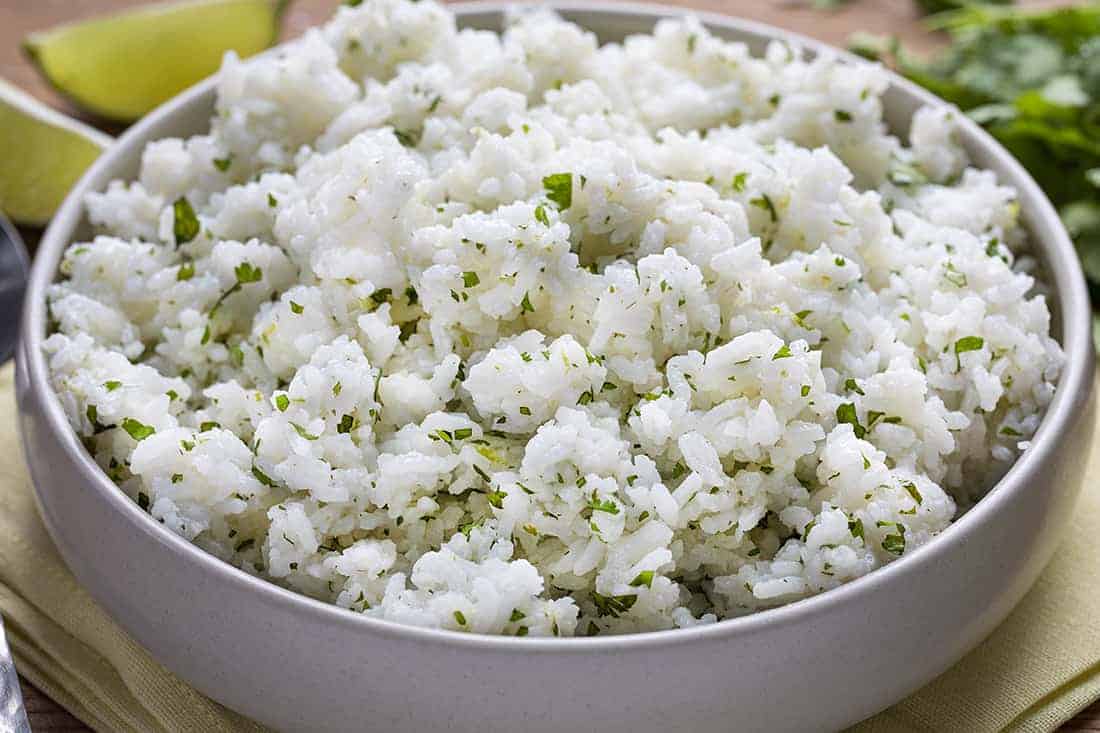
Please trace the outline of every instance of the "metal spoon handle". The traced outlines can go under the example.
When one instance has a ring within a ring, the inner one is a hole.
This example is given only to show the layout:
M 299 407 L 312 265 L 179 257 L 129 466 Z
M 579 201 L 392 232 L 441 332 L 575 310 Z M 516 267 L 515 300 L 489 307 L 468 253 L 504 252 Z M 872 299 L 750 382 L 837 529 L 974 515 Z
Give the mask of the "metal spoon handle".
M 28 259 L 24 245 L 18 233 L 0 213 L 0 363 L 7 361 L 13 354 L 17 338 L 18 324 L 28 273 Z M 23 704 L 18 677 L 4 632 L 2 618 L 0 618 L 0 733 L 30 733 L 30 728 Z
M 31 729 L 25 711 L 21 695 L 19 681 L 3 629 L 2 619 L 0 619 L 0 733 L 30 733 Z

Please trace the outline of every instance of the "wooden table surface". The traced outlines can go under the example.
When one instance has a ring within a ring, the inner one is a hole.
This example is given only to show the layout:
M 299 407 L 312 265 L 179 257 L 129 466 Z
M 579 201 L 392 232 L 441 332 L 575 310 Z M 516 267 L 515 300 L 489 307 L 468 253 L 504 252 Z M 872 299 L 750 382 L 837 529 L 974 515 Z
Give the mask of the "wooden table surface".
M 912 0 L 850 0 L 834 10 L 815 10 L 810 0 L 662 0 L 667 3 L 702 10 L 728 13 L 776 25 L 843 46 L 850 33 L 855 30 L 898 35 L 910 48 L 925 52 L 935 49 L 943 39 L 923 30 Z M 28 32 L 47 28 L 56 24 L 141 4 L 142 0 L 3 0 L 0 4 L 0 76 L 16 84 L 42 100 L 76 116 L 81 114 L 68 106 L 40 77 L 20 53 L 19 41 Z M 23 693 L 32 730 L 58 732 L 67 731 L 84 733 L 89 729 L 24 680 Z M 293 0 L 284 19 L 284 36 L 292 37 L 327 18 L 337 4 L 337 0 Z M 1064 727 L 1063 732 L 1100 731 L 1100 705 L 1099 701 Z M 1028 4 L 1055 4 L 1062 0 L 1032 0 Z

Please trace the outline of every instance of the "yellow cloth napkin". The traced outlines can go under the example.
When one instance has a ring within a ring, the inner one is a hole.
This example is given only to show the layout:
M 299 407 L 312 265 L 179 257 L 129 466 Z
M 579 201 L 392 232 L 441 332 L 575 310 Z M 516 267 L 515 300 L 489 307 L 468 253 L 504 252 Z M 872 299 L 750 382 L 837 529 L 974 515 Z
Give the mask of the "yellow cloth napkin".
M 0 370 L 0 453 L 10 457 L 0 467 L 0 608 L 20 673 L 97 731 L 261 731 L 259 726 L 209 700 L 169 673 L 118 628 L 78 585 L 55 550 L 37 514 L 17 432 L 12 366 Z M 1089 486 L 1064 543 L 1034 589 L 991 637 L 944 675 L 893 708 L 856 727 L 861 731 L 964 730 L 976 733 L 1010 728 L 1022 731 L 1050 731 L 1100 696 L 1100 636 L 1094 624 L 1100 613 L 1100 492 Z M 1090 457 L 1090 476 L 1100 471 L 1100 438 Z

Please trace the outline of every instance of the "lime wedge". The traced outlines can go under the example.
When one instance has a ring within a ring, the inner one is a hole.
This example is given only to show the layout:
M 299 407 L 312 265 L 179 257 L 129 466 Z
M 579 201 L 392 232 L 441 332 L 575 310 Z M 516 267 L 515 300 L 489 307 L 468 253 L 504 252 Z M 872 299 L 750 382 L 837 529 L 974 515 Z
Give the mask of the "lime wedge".
M 267 48 L 277 39 L 284 0 L 190 0 L 153 5 L 31 34 L 24 40 L 24 49 L 47 79 L 61 92 L 90 113 L 122 122 L 131 122 L 188 87 L 218 71 L 224 52 L 234 50 L 243 58 Z
M 0 210 L 19 223 L 39 225 L 47 222 L 72 186 L 84 171 L 112 141 L 109 136 L 59 113 L 8 83 L 0 78 L 0 151 L 5 151 L 0 157 Z

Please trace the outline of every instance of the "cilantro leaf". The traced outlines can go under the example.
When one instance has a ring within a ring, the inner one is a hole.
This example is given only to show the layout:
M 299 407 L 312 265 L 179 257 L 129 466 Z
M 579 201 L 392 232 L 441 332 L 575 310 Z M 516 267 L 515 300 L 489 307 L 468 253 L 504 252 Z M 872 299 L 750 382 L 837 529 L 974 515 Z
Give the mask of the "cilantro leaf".
M 548 175 L 541 180 L 547 193 L 547 198 L 555 204 L 556 204 L 559 210 L 565 210 L 570 208 L 572 203 L 572 173 L 565 172 Z
M 173 204 L 173 233 L 177 245 L 186 243 L 194 239 L 200 231 L 200 225 L 196 213 L 187 198 L 181 196 Z

